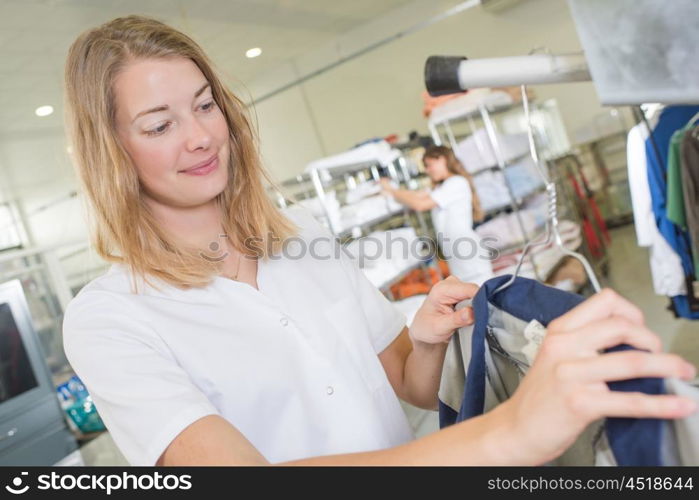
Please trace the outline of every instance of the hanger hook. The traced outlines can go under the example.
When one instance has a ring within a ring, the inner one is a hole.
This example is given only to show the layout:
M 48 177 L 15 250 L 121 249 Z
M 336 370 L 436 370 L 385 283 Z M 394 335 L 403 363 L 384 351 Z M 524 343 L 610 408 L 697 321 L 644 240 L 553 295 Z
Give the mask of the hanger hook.
M 566 248 L 558 229 L 557 194 L 555 183 L 551 181 L 541 165 L 534 137 L 526 85 L 521 85 L 521 94 L 527 128 L 527 133 L 531 157 L 539 174 L 544 182 L 548 196 L 547 215 L 545 238 L 541 241 L 530 240 L 526 244 L 519 259 L 514 272 L 509 280 L 496 289 L 494 293 L 498 293 L 512 284 L 517 277 L 530 248 L 549 244 L 552 236 L 555 244 L 563 254 L 575 258 L 581 262 L 593 288 L 597 293 L 601 289 L 591 265 L 584 255 Z

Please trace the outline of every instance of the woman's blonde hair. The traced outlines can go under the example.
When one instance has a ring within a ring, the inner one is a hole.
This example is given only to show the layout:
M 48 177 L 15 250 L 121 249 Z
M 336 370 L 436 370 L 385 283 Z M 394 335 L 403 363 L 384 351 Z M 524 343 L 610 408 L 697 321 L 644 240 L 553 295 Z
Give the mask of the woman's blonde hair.
M 278 251 L 283 239 L 295 233 L 297 228 L 277 210 L 266 193 L 262 178 L 273 184 L 259 157 L 256 138 L 244 105 L 222 82 L 213 64 L 198 44 L 185 34 L 157 20 L 139 16 L 119 17 L 81 34 L 70 47 L 65 67 L 66 123 L 77 169 L 95 218 L 93 242 L 99 255 L 108 261 L 126 264 L 134 274 L 147 280 L 150 275 L 180 288 L 206 286 L 220 270 L 221 262 L 205 258 L 198 249 L 184 248 L 160 227 L 145 204 L 136 170 L 116 134 L 114 82 L 117 75 L 131 62 L 144 59 L 183 57 L 193 61 L 209 82 L 215 101 L 223 113 L 229 129 L 230 151 L 228 184 L 215 200 L 221 209 L 223 229 L 229 244 L 238 250 L 249 254 L 250 242 L 266 257 L 269 251 Z
M 480 199 L 477 193 L 471 174 L 464 168 L 463 164 L 459 161 L 451 148 L 439 145 L 441 146 L 432 146 L 427 149 L 423 155 L 423 164 L 426 158 L 436 159 L 445 157 L 447 170 L 454 175 L 459 175 L 465 177 L 469 183 L 472 193 L 472 217 L 474 222 L 479 222 L 483 220 L 484 216 L 484 212 L 481 206 Z

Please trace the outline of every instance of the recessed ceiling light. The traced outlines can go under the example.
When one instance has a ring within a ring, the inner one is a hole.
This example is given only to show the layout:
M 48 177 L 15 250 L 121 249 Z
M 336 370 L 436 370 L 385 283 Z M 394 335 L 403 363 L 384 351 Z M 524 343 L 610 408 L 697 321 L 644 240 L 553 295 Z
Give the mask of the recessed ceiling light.
M 257 57 L 258 56 L 262 53 L 262 49 L 258 47 L 256 47 L 250 49 L 246 51 L 246 57 L 251 58 Z
M 49 115 L 53 113 L 54 109 L 53 107 L 49 105 L 44 105 L 46 106 L 42 106 L 38 107 L 35 111 L 35 114 L 40 117 L 44 117 Z

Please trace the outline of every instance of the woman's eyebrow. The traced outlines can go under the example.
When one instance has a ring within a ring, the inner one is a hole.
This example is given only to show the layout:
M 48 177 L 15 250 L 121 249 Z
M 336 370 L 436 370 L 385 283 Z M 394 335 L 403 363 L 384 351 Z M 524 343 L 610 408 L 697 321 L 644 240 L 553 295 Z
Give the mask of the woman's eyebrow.
M 194 95 L 194 97 L 195 99 L 201 95 L 210 85 L 207 81 Z
M 135 122 L 138 118 L 144 115 L 151 113 L 163 111 L 170 109 L 168 105 L 160 105 L 153 108 L 139 112 L 133 119 L 131 123 Z M 194 93 L 194 99 L 200 96 L 210 85 L 207 81 L 199 90 Z

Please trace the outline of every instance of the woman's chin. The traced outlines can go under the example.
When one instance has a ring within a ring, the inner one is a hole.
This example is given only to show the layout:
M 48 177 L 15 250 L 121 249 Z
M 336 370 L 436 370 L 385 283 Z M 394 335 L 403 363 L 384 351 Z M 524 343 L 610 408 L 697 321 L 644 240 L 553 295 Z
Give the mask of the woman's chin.
M 190 193 L 188 197 L 172 201 L 171 205 L 177 206 L 179 208 L 196 208 L 214 202 L 219 195 L 225 190 L 225 184 L 223 187 L 216 189 L 211 189 L 201 190 L 195 193 Z

